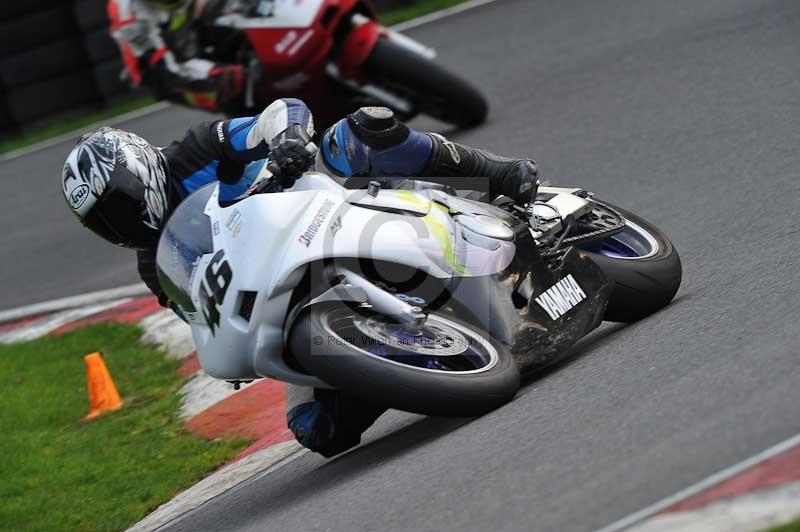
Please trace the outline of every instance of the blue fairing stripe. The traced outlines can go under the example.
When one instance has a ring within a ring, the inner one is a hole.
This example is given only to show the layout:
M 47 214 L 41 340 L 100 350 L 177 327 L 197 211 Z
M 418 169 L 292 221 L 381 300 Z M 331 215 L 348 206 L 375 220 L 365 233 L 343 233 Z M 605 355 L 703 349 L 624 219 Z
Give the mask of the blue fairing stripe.
M 235 151 L 247 151 L 247 137 L 250 130 L 257 122 L 257 117 L 244 117 L 230 120 L 228 124 L 228 135 L 231 145 Z
M 217 180 L 217 168 L 219 164 L 219 161 L 212 161 L 208 165 L 181 181 L 181 184 L 188 195 L 207 184 Z

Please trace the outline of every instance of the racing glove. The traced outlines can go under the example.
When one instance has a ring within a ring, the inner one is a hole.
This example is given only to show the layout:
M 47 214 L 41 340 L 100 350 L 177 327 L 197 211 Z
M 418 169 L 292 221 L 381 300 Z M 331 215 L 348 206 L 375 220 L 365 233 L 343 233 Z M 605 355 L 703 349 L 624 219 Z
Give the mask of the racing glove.
M 495 186 L 496 188 L 493 198 L 501 194 L 509 197 L 520 204 L 526 204 L 531 202 L 534 197 L 539 183 L 538 176 L 538 168 L 535 162 L 529 159 L 522 159 L 511 163 L 507 169 L 504 176 L 498 180 Z M 490 182 L 490 194 L 492 194 L 492 188 Z
M 282 188 L 287 188 L 293 186 L 296 180 L 314 164 L 317 152 L 317 147 L 312 141 L 307 129 L 299 124 L 293 124 L 280 134 L 272 139 L 270 143 L 270 151 L 268 168 L 277 179 Z

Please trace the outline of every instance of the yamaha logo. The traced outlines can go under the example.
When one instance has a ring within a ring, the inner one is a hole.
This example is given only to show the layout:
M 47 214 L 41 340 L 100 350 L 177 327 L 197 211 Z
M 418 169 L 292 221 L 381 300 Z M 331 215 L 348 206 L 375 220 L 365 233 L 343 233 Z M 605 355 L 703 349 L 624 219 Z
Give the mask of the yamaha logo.
M 83 204 L 90 193 L 90 187 L 86 184 L 81 184 L 74 188 L 70 194 L 70 204 L 72 209 L 76 210 L 80 208 Z
M 547 312 L 551 319 L 556 320 L 573 308 L 587 297 L 583 290 L 571 274 L 569 274 L 534 300 Z

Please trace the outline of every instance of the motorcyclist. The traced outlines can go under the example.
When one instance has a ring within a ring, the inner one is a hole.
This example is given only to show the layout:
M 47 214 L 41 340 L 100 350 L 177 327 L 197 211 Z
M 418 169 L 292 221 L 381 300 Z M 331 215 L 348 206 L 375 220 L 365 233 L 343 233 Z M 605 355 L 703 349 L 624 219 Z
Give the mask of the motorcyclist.
M 395 119 L 391 111 L 384 108 L 364 108 L 336 123 L 321 136 L 321 150 L 311 140 L 314 134 L 313 119 L 305 103 L 295 99 L 276 100 L 260 115 L 199 124 L 189 129 L 184 139 L 159 150 L 135 134 L 105 127 L 83 137 L 69 155 L 62 173 L 63 192 L 69 206 L 84 225 L 108 241 L 137 250 L 139 274 L 164 306 L 170 305 L 156 278 L 155 252 L 158 236 L 173 209 L 190 193 L 211 182 L 220 181 L 219 201 L 233 202 L 247 195 L 252 184 L 266 163 L 284 187 L 290 187 L 303 172 L 316 163 L 316 168 L 344 178 L 378 176 L 487 177 L 490 196 L 504 195 L 520 202 L 528 201 L 537 183 L 537 165 L 530 159 L 509 159 L 450 141 L 440 135 L 415 131 Z M 360 443 L 360 436 L 384 410 L 331 391 L 287 387 L 288 423 L 301 444 L 328 457 Z
M 241 115 L 247 111 L 245 91 L 250 72 L 230 58 L 230 62 L 221 62 L 207 58 L 206 44 L 236 38 L 230 35 L 221 36 L 209 33 L 225 31 L 220 29 L 213 30 L 201 21 L 205 10 L 210 9 L 208 0 L 109 0 L 107 8 L 111 24 L 111 34 L 119 45 L 130 82 L 135 86 L 146 86 L 160 99 L 167 99 L 212 111 L 223 111 L 230 115 Z M 219 50 L 215 50 L 215 57 L 219 56 Z

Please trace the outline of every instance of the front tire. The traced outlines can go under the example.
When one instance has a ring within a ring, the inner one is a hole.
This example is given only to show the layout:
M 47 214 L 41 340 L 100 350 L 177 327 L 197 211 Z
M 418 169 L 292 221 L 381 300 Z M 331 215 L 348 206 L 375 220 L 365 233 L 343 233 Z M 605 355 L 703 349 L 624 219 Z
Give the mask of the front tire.
M 363 315 L 340 303 L 316 304 L 299 318 L 292 329 L 289 340 L 290 352 L 304 369 L 344 392 L 378 405 L 428 415 L 470 417 L 481 415 L 511 401 L 519 387 L 519 373 L 511 354 L 503 345 L 473 326 L 449 316 L 429 314 L 428 322 L 422 327 L 435 334 L 422 337 L 433 339 L 428 343 L 420 343 L 416 328 L 412 333 L 400 325 L 389 322 L 376 315 Z
M 485 121 L 488 114 L 488 103 L 482 94 L 468 82 L 448 71 L 436 63 L 386 38 L 379 38 L 365 65 L 365 69 L 391 90 L 411 100 L 418 111 L 463 128 L 477 126 Z
M 615 284 L 604 317 L 608 321 L 630 323 L 644 318 L 667 306 L 677 293 L 682 277 L 682 267 L 679 255 L 669 238 L 654 225 L 637 215 L 607 202 L 593 200 L 599 204 L 608 206 L 622 215 L 629 222 L 623 232 L 600 242 L 593 242 L 581 247 Z

